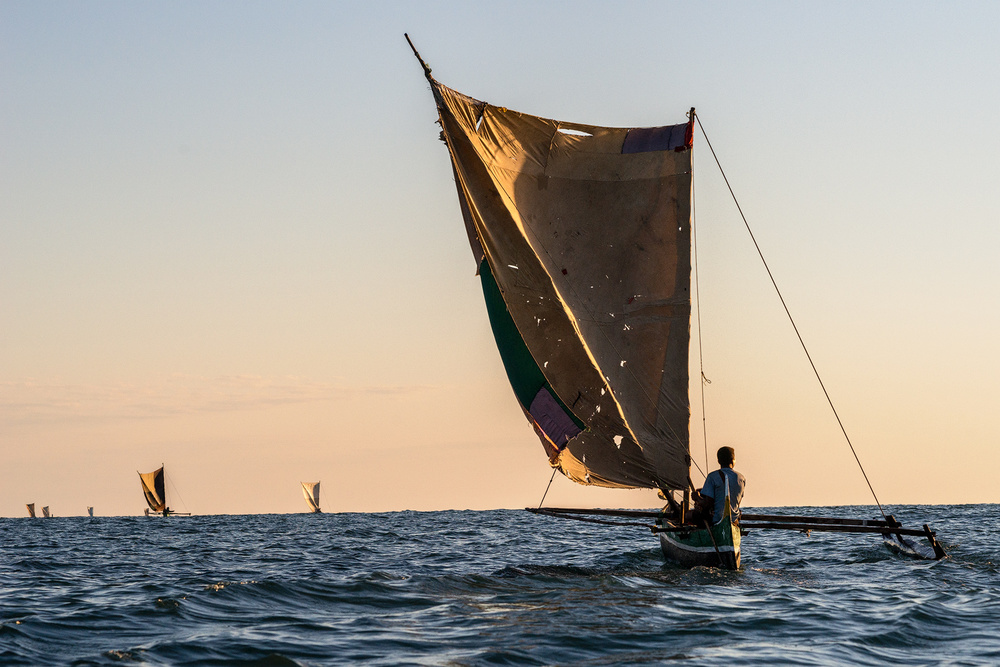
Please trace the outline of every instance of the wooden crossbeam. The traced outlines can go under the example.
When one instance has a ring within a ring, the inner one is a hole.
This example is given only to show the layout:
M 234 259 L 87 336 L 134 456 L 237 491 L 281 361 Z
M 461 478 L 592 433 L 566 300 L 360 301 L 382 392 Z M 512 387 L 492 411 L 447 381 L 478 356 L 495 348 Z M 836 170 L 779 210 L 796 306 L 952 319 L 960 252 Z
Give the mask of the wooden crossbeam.
M 843 525 L 824 523 L 770 522 L 761 522 L 741 521 L 739 525 L 743 529 L 749 530 L 754 529 L 769 529 L 824 532 L 865 533 L 893 534 L 925 537 L 925 530 L 909 529 L 899 527 L 851 525 Z
M 579 514 L 584 515 L 588 514 L 608 516 L 658 518 L 670 517 L 668 515 L 658 511 L 638 510 L 591 509 L 557 508 L 535 508 L 527 507 L 527 511 L 538 514 Z
M 889 526 L 887 521 L 879 519 L 862 519 L 827 517 L 772 515 L 741 513 L 741 521 L 755 521 L 777 523 L 800 523 L 823 524 L 845 525 L 864 526 Z

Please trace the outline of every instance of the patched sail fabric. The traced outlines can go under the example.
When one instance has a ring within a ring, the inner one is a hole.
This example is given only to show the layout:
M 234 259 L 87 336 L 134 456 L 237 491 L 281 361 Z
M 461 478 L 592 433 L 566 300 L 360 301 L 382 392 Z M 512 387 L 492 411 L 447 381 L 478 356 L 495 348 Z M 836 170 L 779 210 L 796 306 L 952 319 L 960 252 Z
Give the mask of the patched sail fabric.
M 163 512 L 166 508 L 164 484 L 164 469 L 162 467 L 149 473 L 139 473 L 143 492 L 150 510 L 154 512 Z
M 320 499 L 320 482 L 301 482 L 304 497 L 308 505 L 311 512 L 316 513 L 322 512 L 319 505 Z
M 35 518 L 36 516 L 35 511 L 35 507 L 34 503 L 29 503 L 27 504 L 26 505 L 27 510 L 30 518 Z
M 467 97 L 436 82 L 428 72 L 458 188 L 459 201 L 482 283 L 493 332 L 515 395 L 549 455 L 550 463 L 576 482 L 613 487 L 686 488 L 688 472 L 688 362 L 690 303 L 691 122 L 655 128 L 611 128 L 561 122 L 512 111 Z

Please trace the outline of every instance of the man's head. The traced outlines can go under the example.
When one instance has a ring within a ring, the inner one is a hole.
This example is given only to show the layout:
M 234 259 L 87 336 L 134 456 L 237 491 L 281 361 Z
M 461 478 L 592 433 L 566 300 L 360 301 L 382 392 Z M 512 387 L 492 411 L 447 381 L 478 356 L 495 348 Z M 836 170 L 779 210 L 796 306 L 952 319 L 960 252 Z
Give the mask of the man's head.
M 735 452 L 732 447 L 724 446 L 719 449 L 717 453 L 717 459 L 721 467 L 732 467 L 735 459 Z

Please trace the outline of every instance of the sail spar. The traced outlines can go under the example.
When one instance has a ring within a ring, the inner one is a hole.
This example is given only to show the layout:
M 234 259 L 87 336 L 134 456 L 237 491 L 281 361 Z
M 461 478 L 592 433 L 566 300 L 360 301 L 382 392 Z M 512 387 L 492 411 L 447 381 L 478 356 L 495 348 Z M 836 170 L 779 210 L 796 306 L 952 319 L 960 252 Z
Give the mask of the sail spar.
M 692 122 L 651 128 L 615 128 L 569 123 L 525 114 L 479 101 L 437 83 L 425 65 L 454 171 L 461 210 L 478 269 L 493 333 L 515 396 L 546 450 L 551 465 L 577 483 L 610 487 L 678 489 L 686 487 L 689 464 L 688 348 L 690 319 Z

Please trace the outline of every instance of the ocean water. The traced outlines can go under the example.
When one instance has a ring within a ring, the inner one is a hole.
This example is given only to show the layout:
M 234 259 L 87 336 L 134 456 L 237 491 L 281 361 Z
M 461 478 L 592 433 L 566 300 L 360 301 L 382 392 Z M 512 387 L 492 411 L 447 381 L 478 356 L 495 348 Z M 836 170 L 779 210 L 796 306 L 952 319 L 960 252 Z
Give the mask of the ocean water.
M 941 562 L 915 561 L 888 553 L 877 536 L 755 531 L 744 538 L 743 568 L 737 573 L 664 564 L 656 537 L 641 529 L 602 526 L 505 510 L 357 514 L 19 519 L 0 519 L 0 665 L 380 665 L 606 665 L 611 664 L 844 665 L 1000 665 L 1000 577 L 995 550 L 1000 505 L 896 506 L 889 509 L 906 525 L 930 523 L 951 555 Z M 874 517 L 873 508 L 754 508 L 756 512 Z

